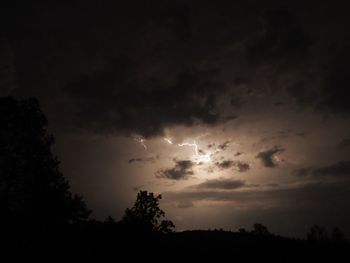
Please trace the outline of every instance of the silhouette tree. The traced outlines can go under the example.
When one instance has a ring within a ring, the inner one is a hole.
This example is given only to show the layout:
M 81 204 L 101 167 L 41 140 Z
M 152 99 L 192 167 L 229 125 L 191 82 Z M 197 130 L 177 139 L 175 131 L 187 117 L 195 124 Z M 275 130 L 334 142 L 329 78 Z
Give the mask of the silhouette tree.
M 333 243 L 338 244 L 342 244 L 346 243 L 346 239 L 344 233 L 337 227 L 335 227 L 332 232 L 331 239 Z
M 314 243 L 325 243 L 329 242 L 329 238 L 327 230 L 323 227 L 316 225 L 314 227 L 313 225 L 307 235 L 307 240 Z
M 270 232 L 269 232 L 267 227 L 262 224 L 259 223 L 255 223 L 254 226 L 254 228 L 252 232 L 254 234 L 262 236 L 270 235 Z
M 161 195 L 156 196 L 152 193 L 148 193 L 148 191 L 141 191 L 137 194 L 137 198 L 132 208 L 127 208 L 124 216 L 122 220 L 122 223 L 127 226 L 130 230 L 138 232 L 156 232 L 167 233 L 172 232 L 175 226 L 172 221 L 168 220 L 161 220 L 161 218 L 165 216 L 165 212 L 159 208 L 159 200 L 161 199 Z
M 246 234 L 247 232 L 245 228 L 240 228 L 239 227 L 238 232 L 242 234 Z
M 0 206 L 2 213 L 0 220 L 9 223 L 47 224 L 70 223 L 86 219 L 90 213 L 85 204 L 80 196 L 74 195 L 69 191 L 69 185 L 67 181 L 59 170 L 59 163 L 55 156 L 51 153 L 51 147 L 54 142 L 54 138 L 47 132 L 47 121 L 44 115 L 40 109 L 38 101 L 33 99 L 18 101 L 10 97 L 0 98 Z

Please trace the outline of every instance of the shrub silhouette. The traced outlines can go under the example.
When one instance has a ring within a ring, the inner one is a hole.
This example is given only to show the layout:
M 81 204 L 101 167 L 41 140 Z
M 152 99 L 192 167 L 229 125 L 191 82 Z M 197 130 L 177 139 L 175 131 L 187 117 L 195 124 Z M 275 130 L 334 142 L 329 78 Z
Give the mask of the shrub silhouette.
M 132 208 L 127 208 L 125 212 L 122 222 L 129 230 L 136 232 L 153 232 L 168 233 L 173 231 L 174 225 L 172 221 L 168 220 L 161 220 L 161 218 L 165 216 L 165 212 L 159 208 L 159 200 L 161 199 L 161 195 L 155 196 L 147 191 L 141 191 L 137 194 L 137 198 Z
M 47 120 L 42 112 L 36 99 L 31 99 L 18 101 L 10 97 L 0 98 L 0 206 L 2 210 L 2 215 L 0 220 L 7 223 L 50 224 L 70 223 L 86 219 L 90 213 L 85 204 L 80 196 L 74 195 L 69 191 L 69 185 L 67 181 L 59 170 L 59 163 L 55 156 L 51 153 L 51 147 L 54 142 L 54 138 L 47 131 Z

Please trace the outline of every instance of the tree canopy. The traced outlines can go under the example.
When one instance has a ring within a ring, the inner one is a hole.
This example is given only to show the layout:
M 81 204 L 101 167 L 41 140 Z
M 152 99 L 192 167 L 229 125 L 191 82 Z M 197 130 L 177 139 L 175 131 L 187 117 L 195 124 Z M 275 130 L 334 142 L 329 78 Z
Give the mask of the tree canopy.
M 81 197 L 71 193 L 69 184 L 59 169 L 59 163 L 57 159 L 53 154 L 51 148 L 54 143 L 54 138 L 49 133 L 47 129 L 47 121 L 36 99 L 30 99 L 18 101 L 10 97 L 0 98 L 0 205 L 3 215 L 0 220 L 11 222 L 50 224 L 65 223 L 75 222 L 86 219 L 90 213 Z
M 159 201 L 162 197 L 159 195 L 155 196 L 154 194 L 147 191 L 141 191 L 137 194 L 137 198 L 132 208 L 127 208 L 124 216 L 122 221 L 127 227 L 133 231 L 140 232 L 158 232 L 165 233 L 172 232 L 175 226 L 172 221 L 168 220 L 162 220 L 161 218 L 165 217 L 165 213 L 159 206 Z

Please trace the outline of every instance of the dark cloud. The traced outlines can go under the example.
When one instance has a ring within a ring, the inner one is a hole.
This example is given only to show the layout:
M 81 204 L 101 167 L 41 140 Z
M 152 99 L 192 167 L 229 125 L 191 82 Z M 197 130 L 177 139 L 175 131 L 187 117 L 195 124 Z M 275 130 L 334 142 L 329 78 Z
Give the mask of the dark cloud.
M 287 103 L 292 98 L 305 107 L 316 107 L 328 112 L 339 113 L 349 112 L 347 87 L 349 83 L 347 62 L 350 56 L 348 47 L 349 39 L 345 37 L 346 28 L 338 27 L 348 23 L 347 13 L 338 9 L 339 15 L 328 23 L 333 35 L 317 38 L 324 19 L 310 12 L 315 7 L 310 4 L 292 4 L 287 1 L 283 4 L 276 0 L 263 3 L 251 0 L 246 3 L 225 1 L 219 4 L 206 1 L 199 5 L 197 1 L 163 1 L 122 3 L 118 1 L 111 1 L 103 5 L 97 5 L 89 1 L 76 1 L 73 5 L 58 1 L 47 4 L 41 3 L 21 5 L 9 9 L 4 18 L 7 23 L 0 35 L 0 55 L 3 60 L 0 84 L 3 90 L 16 96 L 36 96 L 45 106 L 51 120 L 55 118 L 54 124 L 68 130 L 73 126 L 101 133 L 115 132 L 129 135 L 135 133 L 148 137 L 162 134 L 164 128 L 179 125 L 191 126 L 198 123 L 213 125 L 236 118 L 235 108 L 243 108 L 253 94 L 279 95 L 285 88 L 288 94 Z M 220 95 L 229 98 L 233 109 L 224 116 L 217 108 Z M 319 14 L 328 11 L 328 5 L 318 5 Z M 282 80 L 283 76 L 293 76 L 286 85 Z M 266 69 L 272 73 L 262 78 L 261 71 Z M 313 83 L 323 88 L 315 92 Z M 81 12 L 79 4 L 84 4 L 85 12 Z M 260 84 L 255 85 L 254 78 Z
M 128 160 L 128 163 L 143 162 L 153 162 L 157 159 L 154 157 L 148 157 L 144 158 L 132 158 Z
M 328 176 L 332 177 L 343 176 L 349 176 L 350 179 L 350 161 L 345 161 L 343 160 L 336 163 L 329 165 L 321 167 L 309 168 L 304 168 L 295 170 L 294 173 L 298 176 L 303 177 L 307 176 L 320 177 Z
M 151 79 L 138 82 L 138 76 L 134 75 L 133 62 L 128 58 L 116 58 L 109 64 L 105 70 L 92 75 L 83 76 L 67 86 L 66 91 L 79 102 L 79 113 L 77 121 L 81 127 L 102 132 L 121 132 L 127 134 L 137 133 L 145 137 L 149 137 L 162 134 L 164 128 L 176 125 L 185 125 L 189 126 L 199 123 L 210 125 L 216 124 L 221 120 L 220 115 L 214 112 L 215 108 L 217 92 L 213 83 L 207 77 L 204 84 L 201 75 L 207 73 L 195 72 L 182 72 L 177 75 L 174 83 L 166 83 L 160 76 L 155 79 Z
M 234 161 L 230 160 L 225 160 L 221 162 L 216 162 L 216 166 L 220 168 L 221 169 L 226 169 L 230 168 L 234 166 Z
M 144 160 L 141 158 L 132 158 L 127 161 L 130 163 L 137 162 L 141 162 Z
M 259 152 L 256 158 L 260 159 L 262 163 L 265 167 L 273 168 L 277 166 L 278 164 L 276 163 L 275 156 L 276 155 L 283 152 L 285 149 L 279 146 L 277 146 L 265 151 Z
M 227 122 L 230 121 L 237 119 L 239 116 L 235 115 L 231 115 L 227 116 L 223 116 L 222 119 Z
M 305 137 L 309 134 L 306 132 L 298 132 L 294 134 L 297 136 L 301 137 Z
M 250 170 L 250 165 L 247 163 L 242 162 L 238 161 L 236 163 L 235 161 L 235 166 L 237 167 L 239 172 L 246 172 L 246 171 Z
M 322 113 L 338 115 L 349 117 L 350 107 L 348 102 L 350 79 L 348 63 L 350 56 L 350 39 L 348 34 L 341 25 L 349 23 L 349 18 L 345 16 L 345 11 L 350 7 L 346 4 L 341 9 L 337 4 L 329 8 L 329 4 L 318 5 L 318 10 L 322 10 L 326 13 L 337 14 L 337 16 L 332 15 L 323 23 L 318 16 L 303 17 L 304 11 L 311 8 L 310 4 L 306 4 L 299 9 L 287 4 L 281 4 L 263 10 L 260 19 L 260 30 L 246 43 L 247 59 L 254 67 L 261 69 L 263 65 L 276 72 L 265 79 L 271 88 L 271 92 L 275 95 L 283 90 L 291 96 L 301 108 L 312 108 Z M 287 83 L 282 82 L 279 76 L 291 73 L 294 77 Z M 307 74 L 303 74 L 309 69 L 313 70 Z M 313 23 L 315 27 L 311 28 L 309 23 Z M 322 54 L 320 58 L 317 54 Z
M 8 96 L 11 92 L 12 90 L 16 88 L 17 84 L 16 83 L 16 74 L 14 64 L 14 60 L 15 58 L 10 46 L 8 42 L 6 41 L 1 41 L 0 39 L 0 96 Z
M 334 65 L 329 71 L 329 75 L 326 75 L 326 77 L 323 89 L 320 92 L 320 99 L 317 108 L 323 111 L 330 112 L 342 115 L 346 115 L 350 114 L 350 103 L 349 105 L 350 92 L 349 88 L 350 84 L 350 71 L 349 67 L 350 53 L 349 49 L 350 47 L 350 38 L 348 35 L 343 40 L 345 44 L 337 53 L 330 63 Z
M 204 182 L 200 184 L 192 186 L 193 188 L 202 189 L 216 189 L 231 190 L 241 188 L 247 185 L 246 184 L 245 182 L 241 180 L 228 179 L 222 178 L 218 178 L 220 179 L 215 179 L 207 180 Z
M 341 140 L 337 146 L 338 149 L 342 150 L 346 149 L 350 147 L 350 138 L 346 138 L 346 139 Z
M 269 8 L 264 10 L 261 16 L 261 22 L 260 26 L 261 30 L 255 39 L 248 43 L 247 48 L 247 52 L 249 60 L 255 63 L 264 63 L 268 60 L 287 58 L 291 59 L 291 56 L 299 56 L 306 55 L 311 43 L 308 35 L 304 29 L 302 24 L 296 15 L 288 8 L 284 6 L 280 7 Z
M 194 165 L 193 161 L 187 160 L 174 160 L 176 165 L 172 168 L 168 169 L 162 169 L 156 172 L 156 177 L 160 178 L 164 178 L 172 180 L 185 180 L 189 178 L 190 176 L 194 174 L 192 168 Z
M 284 105 L 284 103 L 280 101 L 278 101 L 274 103 L 274 106 L 280 106 Z
M 223 144 L 218 145 L 218 149 L 222 150 L 223 151 L 224 151 L 229 147 L 230 141 L 226 141 L 222 143 Z
M 239 172 L 244 172 L 249 170 L 250 169 L 250 165 L 247 163 L 239 161 L 228 160 L 224 160 L 224 161 L 215 163 L 218 168 L 221 169 L 228 169 L 233 167 L 237 167 Z
M 191 126 L 199 123 L 210 125 L 227 120 L 216 111 L 216 99 L 226 88 L 218 79 L 220 71 L 216 66 L 203 66 L 200 61 L 209 54 L 194 54 L 192 44 L 186 44 L 188 38 L 192 36 L 190 21 L 191 3 L 164 3 L 157 1 L 151 4 L 146 4 L 142 1 L 135 1 L 131 4 L 118 2 L 101 5 L 94 5 L 84 2 L 85 12 L 80 12 L 79 5 L 68 5 L 61 3 L 29 5 L 12 10 L 11 17 L 6 36 L 11 44 L 9 50 L 14 53 L 15 77 L 20 87 L 12 93 L 17 96 L 36 96 L 47 104 L 51 115 L 55 115 L 61 123 L 62 127 L 68 128 L 66 123 L 91 131 L 102 133 L 120 133 L 128 135 L 135 133 L 146 137 L 150 137 L 162 134 L 164 128 L 179 125 Z M 60 113 L 51 105 L 53 101 L 62 108 L 67 109 L 67 113 Z M 202 42 L 203 39 L 195 38 L 194 42 Z

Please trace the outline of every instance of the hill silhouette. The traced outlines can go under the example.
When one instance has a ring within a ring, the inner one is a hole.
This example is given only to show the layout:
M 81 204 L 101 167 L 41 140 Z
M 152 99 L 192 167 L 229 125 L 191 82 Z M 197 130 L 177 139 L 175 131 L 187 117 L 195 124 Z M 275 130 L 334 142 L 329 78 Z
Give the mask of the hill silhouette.
M 172 261 L 193 261 L 197 262 L 211 260 L 217 262 L 234 262 L 240 260 L 266 260 L 274 262 L 334 262 L 342 258 L 348 257 L 349 245 L 341 230 L 337 228 L 329 235 L 323 227 L 314 226 L 307 235 L 307 239 L 295 239 L 273 235 L 264 224 L 256 223 L 251 230 L 240 229 L 236 232 L 219 230 L 198 230 L 178 232 L 174 231 L 174 224 L 169 220 L 164 219 L 165 213 L 159 206 L 160 195 L 155 195 L 146 191 L 139 191 L 133 207 L 126 209 L 123 219 L 118 222 L 110 217 L 102 222 L 89 218 L 90 211 L 81 197 L 70 192 L 69 184 L 59 169 L 59 162 L 50 150 L 54 141 L 52 136 L 47 132 L 47 121 L 36 100 L 32 99 L 20 101 L 7 97 L 0 99 L 0 196 L 1 214 L 0 220 L 1 234 L 1 251 L 0 258 L 4 263 L 7 258 L 12 262 L 19 260 L 31 260 L 47 262 L 65 262 L 69 261 L 84 262 L 134 262 L 134 260 L 159 262 Z

